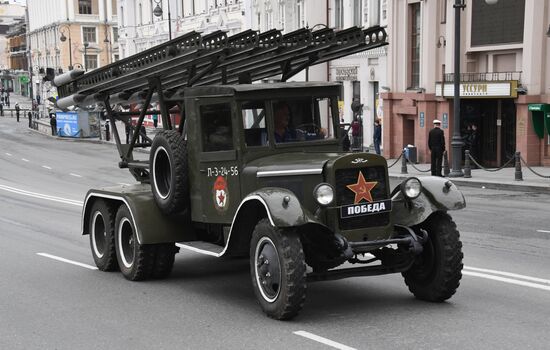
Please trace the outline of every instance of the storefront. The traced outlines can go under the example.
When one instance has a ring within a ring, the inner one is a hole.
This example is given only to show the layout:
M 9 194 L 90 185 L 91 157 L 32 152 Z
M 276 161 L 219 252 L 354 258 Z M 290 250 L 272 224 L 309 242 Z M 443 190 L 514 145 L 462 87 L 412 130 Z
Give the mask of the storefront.
M 516 151 L 516 102 L 518 87 L 518 81 L 512 79 L 511 81 L 483 82 L 467 82 L 460 84 L 461 111 L 460 126 L 460 131 L 464 145 L 464 150 L 469 150 L 473 158 L 483 166 L 496 167 L 503 165 L 513 158 Z M 445 97 L 449 110 L 453 111 L 454 84 L 446 83 L 442 89 L 441 83 L 436 83 L 436 97 Z M 441 119 L 446 118 L 442 114 Z

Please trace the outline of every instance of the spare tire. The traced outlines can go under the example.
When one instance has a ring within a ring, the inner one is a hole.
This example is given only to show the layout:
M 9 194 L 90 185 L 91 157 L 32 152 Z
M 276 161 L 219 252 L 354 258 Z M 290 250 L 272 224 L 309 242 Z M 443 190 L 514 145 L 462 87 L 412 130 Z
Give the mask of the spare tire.
M 170 215 L 182 212 L 188 207 L 189 190 L 188 179 L 188 168 L 186 142 L 180 134 L 175 130 L 163 130 L 156 135 L 153 141 L 150 154 L 150 181 L 153 195 L 156 203 L 164 214 Z

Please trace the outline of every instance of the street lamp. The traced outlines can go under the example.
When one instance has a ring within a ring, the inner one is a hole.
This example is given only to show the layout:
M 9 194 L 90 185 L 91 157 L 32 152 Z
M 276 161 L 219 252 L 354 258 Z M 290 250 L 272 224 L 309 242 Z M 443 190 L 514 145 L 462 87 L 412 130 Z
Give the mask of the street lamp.
M 86 73 L 87 71 L 87 49 L 89 45 L 88 41 L 83 43 L 84 49 L 84 69 Z
M 68 33 L 69 47 L 69 60 L 70 60 L 68 69 L 71 70 L 73 69 L 72 58 L 72 47 L 71 36 L 70 25 L 62 25 L 59 27 L 59 31 L 61 34 L 60 38 L 61 42 L 64 42 L 68 39 L 65 35 L 65 29 Z
M 464 176 L 461 165 L 462 161 L 462 148 L 463 144 L 460 132 L 460 51 L 460 36 L 461 11 L 466 7 L 465 0 L 455 0 L 453 6 L 455 10 L 455 20 L 454 67 L 454 78 L 453 123 L 453 133 L 451 141 L 452 155 L 452 169 L 448 176 L 451 177 L 460 177 Z M 492 5 L 496 4 L 498 0 L 485 0 L 485 4 Z
M 159 4 L 163 1 L 161 0 L 154 0 L 156 5 L 155 9 L 153 11 L 153 15 L 157 17 L 162 17 L 163 13 L 163 11 L 160 5 Z M 168 15 L 169 35 L 169 40 L 173 39 L 172 38 L 171 24 L 171 20 L 170 5 L 168 1 Z

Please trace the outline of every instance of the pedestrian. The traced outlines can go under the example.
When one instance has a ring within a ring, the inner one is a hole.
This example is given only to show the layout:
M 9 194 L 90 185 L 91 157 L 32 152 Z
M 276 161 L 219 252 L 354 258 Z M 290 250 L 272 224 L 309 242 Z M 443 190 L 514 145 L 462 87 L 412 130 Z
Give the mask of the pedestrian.
M 141 143 L 145 143 L 146 141 L 146 129 L 144 125 L 141 125 L 140 131 L 141 137 Z
M 15 108 L 16 114 L 17 122 L 19 122 L 20 114 L 20 108 L 18 103 L 15 104 Z M 9 104 L 8 105 L 9 107 Z
M 51 113 L 50 116 L 50 123 L 52 136 L 55 136 L 57 132 L 56 128 L 57 126 L 56 120 L 56 116 L 55 113 Z
M 153 114 L 152 119 L 153 117 L 154 128 L 157 128 L 158 122 L 158 116 L 157 114 Z
M 352 139 L 353 147 L 354 149 L 358 149 L 360 145 L 360 132 L 361 126 L 358 119 L 357 115 L 355 115 L 351 124 L 352 134 Z
M 351 144 L 348 133 L 348 130 L 346 130 L 346 126 L 345 122 L 343 118 L 341 118 L 339 126 L 341 131 L 342 139 L 343 151 L 348 152 L 349 152 Z
M 40 105 L 41 96 L 38 94 L 37 93 L 36 100 L 38 105 Z
M 126 144 L 129 144 L 131 139 L 133 135 L 132 134 L 131 120 L 130 120 L 126 123 L 125 124 L 126 142 Z
M 3 103 L 0 103 L 0 116 L 4 116 L 3 105 Z
M 32 128 L 32 112 L 30 111 L 28 111 L 28 127 L 31 128 Z
M 380 121 L 380 119 L 376 118 L 374 122 L 374 128 L 373 139 L 375 151 L 377 155 L 380 155 L 381 153 L 380 149 L 382 133 Z
M 478 129 L 476 124 L 472 124 L 471 129 L 471 133 L 469 138 L 470 148 L 470 154 L 472 158 L 479 162 L 480 161 L 479 156 L 479 150 L 480 146 Z
M 431 174 L 434 176 L 442 176 L 442 161 L 443 153 L 445 150 L 445 139 L 443 130 L 440 129 L 441 123 L 438 119 L 434 119 L 433 124 L 434 128 L 430 130 L 429 135 L 428 142 L 428 146 L 431 153 Z

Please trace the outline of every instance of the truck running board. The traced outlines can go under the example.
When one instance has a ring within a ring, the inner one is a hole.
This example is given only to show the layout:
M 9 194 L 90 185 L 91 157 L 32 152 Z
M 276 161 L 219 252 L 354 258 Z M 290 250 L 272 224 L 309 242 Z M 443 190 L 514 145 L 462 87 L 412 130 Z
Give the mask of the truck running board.
M 218 257 L 222 256 L 224 252 L 224 247 L 212 243 L 201 241 L 188 241 L 190 242 L 176 243 L 178 247 L 196 252 L 207 255 Z

